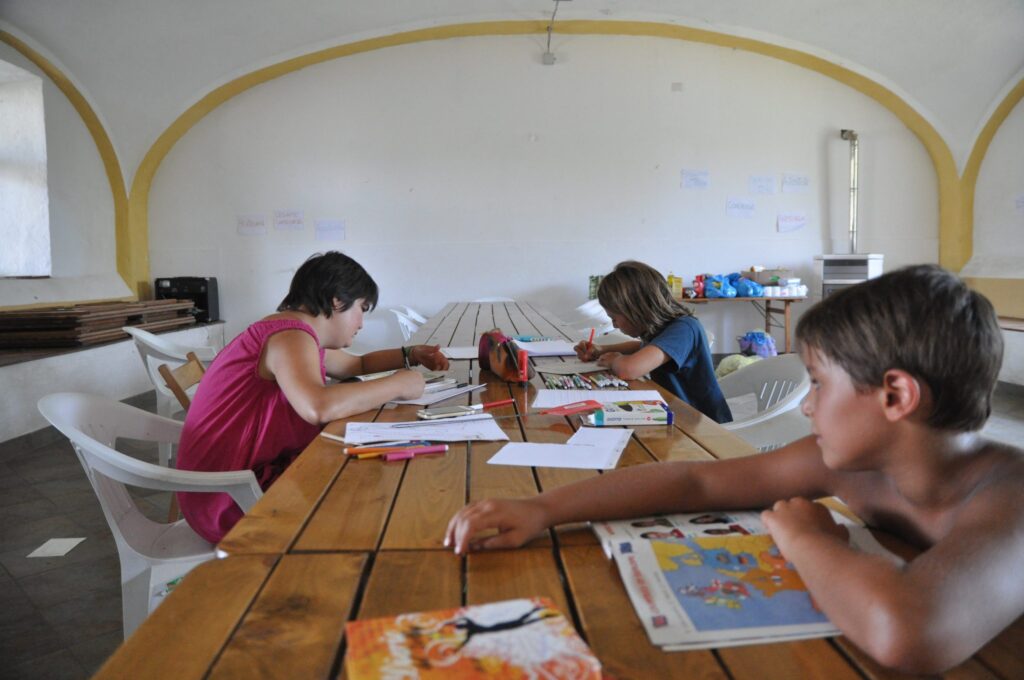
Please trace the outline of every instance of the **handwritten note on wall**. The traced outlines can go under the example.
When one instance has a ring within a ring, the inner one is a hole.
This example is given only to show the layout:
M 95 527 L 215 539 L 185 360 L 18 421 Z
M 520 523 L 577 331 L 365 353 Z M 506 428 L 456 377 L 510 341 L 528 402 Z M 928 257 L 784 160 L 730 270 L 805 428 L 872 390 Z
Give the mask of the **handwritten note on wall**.
M 740 197 L 730 197 L 727 199 L 726 212 L 729 217 L 737 217 L 745 219 L 750 219 L 754 217 L 756 210 L 756 204 L 753 199 Z
M 782 177 L 782 193 L 806 193 L 809 189 L 809 177 L 803 174 L 789 173 L 784 173 Z
M 286 209 L 288 210 L 274 210 L 274 226 L 276 230 L 291 231 L 295 231 L 304 229 L 304 214 L 302 210 Z
M 339 241 L 344 240 L 346 236 L 344 220 L 335 220 L 321 219 L 315 221 L 315 237 L 317 241 Z
M 799 211 L 788 211 L 777 213 L 777 231 L 781 233 L 796 231 L 805 227 L 807 223 L 807 217 L 805 212 Z
M 710 185 L 709 171 L 705 170 L 695 170 L 683 169 L 681 172 L 681 188 L 689 190 L 702 190 L 707 189 Z
M 237 233 L 244 236 L 265 235 L 267 231 L 265 214 L 244 214 L 242 215 L 237 215 Z

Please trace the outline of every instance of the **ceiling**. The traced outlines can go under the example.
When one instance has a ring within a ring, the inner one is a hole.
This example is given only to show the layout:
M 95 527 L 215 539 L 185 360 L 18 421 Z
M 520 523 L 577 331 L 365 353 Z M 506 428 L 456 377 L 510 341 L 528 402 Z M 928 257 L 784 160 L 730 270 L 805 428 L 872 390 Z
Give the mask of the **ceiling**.
M 92 103 L 110 133 L 128 181 L 151 143 L 188 105 L 227 80 L 285 57 L 359 39 L 428 26 L 486 20 L 545 20 L 556 6 L 553 0 L 237 0 L 0 0 L 0 25 L 55 61 Z M 872 77 L 904 98 L 936 127 L 962 168 L 982 126 L 1009 89 L 1024 77 L 1024 0 L 587 0 L 561 1 L 557 18 L 659 21 L 749 37 L 810 52 Z

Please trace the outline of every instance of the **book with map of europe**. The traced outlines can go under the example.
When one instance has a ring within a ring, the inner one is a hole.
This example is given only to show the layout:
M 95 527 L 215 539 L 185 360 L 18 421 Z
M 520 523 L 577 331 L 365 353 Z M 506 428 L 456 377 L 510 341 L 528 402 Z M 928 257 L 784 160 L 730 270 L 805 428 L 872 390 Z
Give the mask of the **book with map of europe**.
M 615 561 L 632 604 L 652 643 L 669 651 L 754 644 L 838 635 L 839 631 L 818 608 L 793 565 L 783 557 L 756 512 L 702 512 L 591 524 L 607 554 Z M 851 545 L 866 552 L 891 556 L 866 530 L 833 512 L 833 517 L 849 531 Z

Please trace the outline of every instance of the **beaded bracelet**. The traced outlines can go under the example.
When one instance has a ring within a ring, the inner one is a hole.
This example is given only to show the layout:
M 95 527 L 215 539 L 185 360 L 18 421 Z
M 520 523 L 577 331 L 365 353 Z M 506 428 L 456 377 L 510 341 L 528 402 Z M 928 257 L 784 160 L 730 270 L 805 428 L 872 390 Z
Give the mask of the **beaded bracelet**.
M 404 364 L 406 369 L 410 369 L 411 367 L 410 357 L 412 349 L 411 347 L 402 346 L 401 349 L 403 357 Z

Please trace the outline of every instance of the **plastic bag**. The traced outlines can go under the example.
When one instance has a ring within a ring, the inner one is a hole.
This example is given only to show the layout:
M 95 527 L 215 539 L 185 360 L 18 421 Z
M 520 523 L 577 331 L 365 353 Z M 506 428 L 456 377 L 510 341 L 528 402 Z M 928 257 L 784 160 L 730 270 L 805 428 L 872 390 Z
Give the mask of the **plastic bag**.
M 737 338 L 742 353 L 748 355 L 757 355 L 763 357 L 777 356 L 777 352 L 774 340 L 772 336 L 762 331 L 751 331 Z
M 751 280 L 744 278 L 739 278 L 734 285 L 736 289 L 738 297 L 763 297 L 764 289 L 761 285 Z
M 727 278 L 719 275 L 705 277 L 705 297 L 710 298 L 731 298 L 736 297 L 737 293 L 735 288 L 730 284 Z

